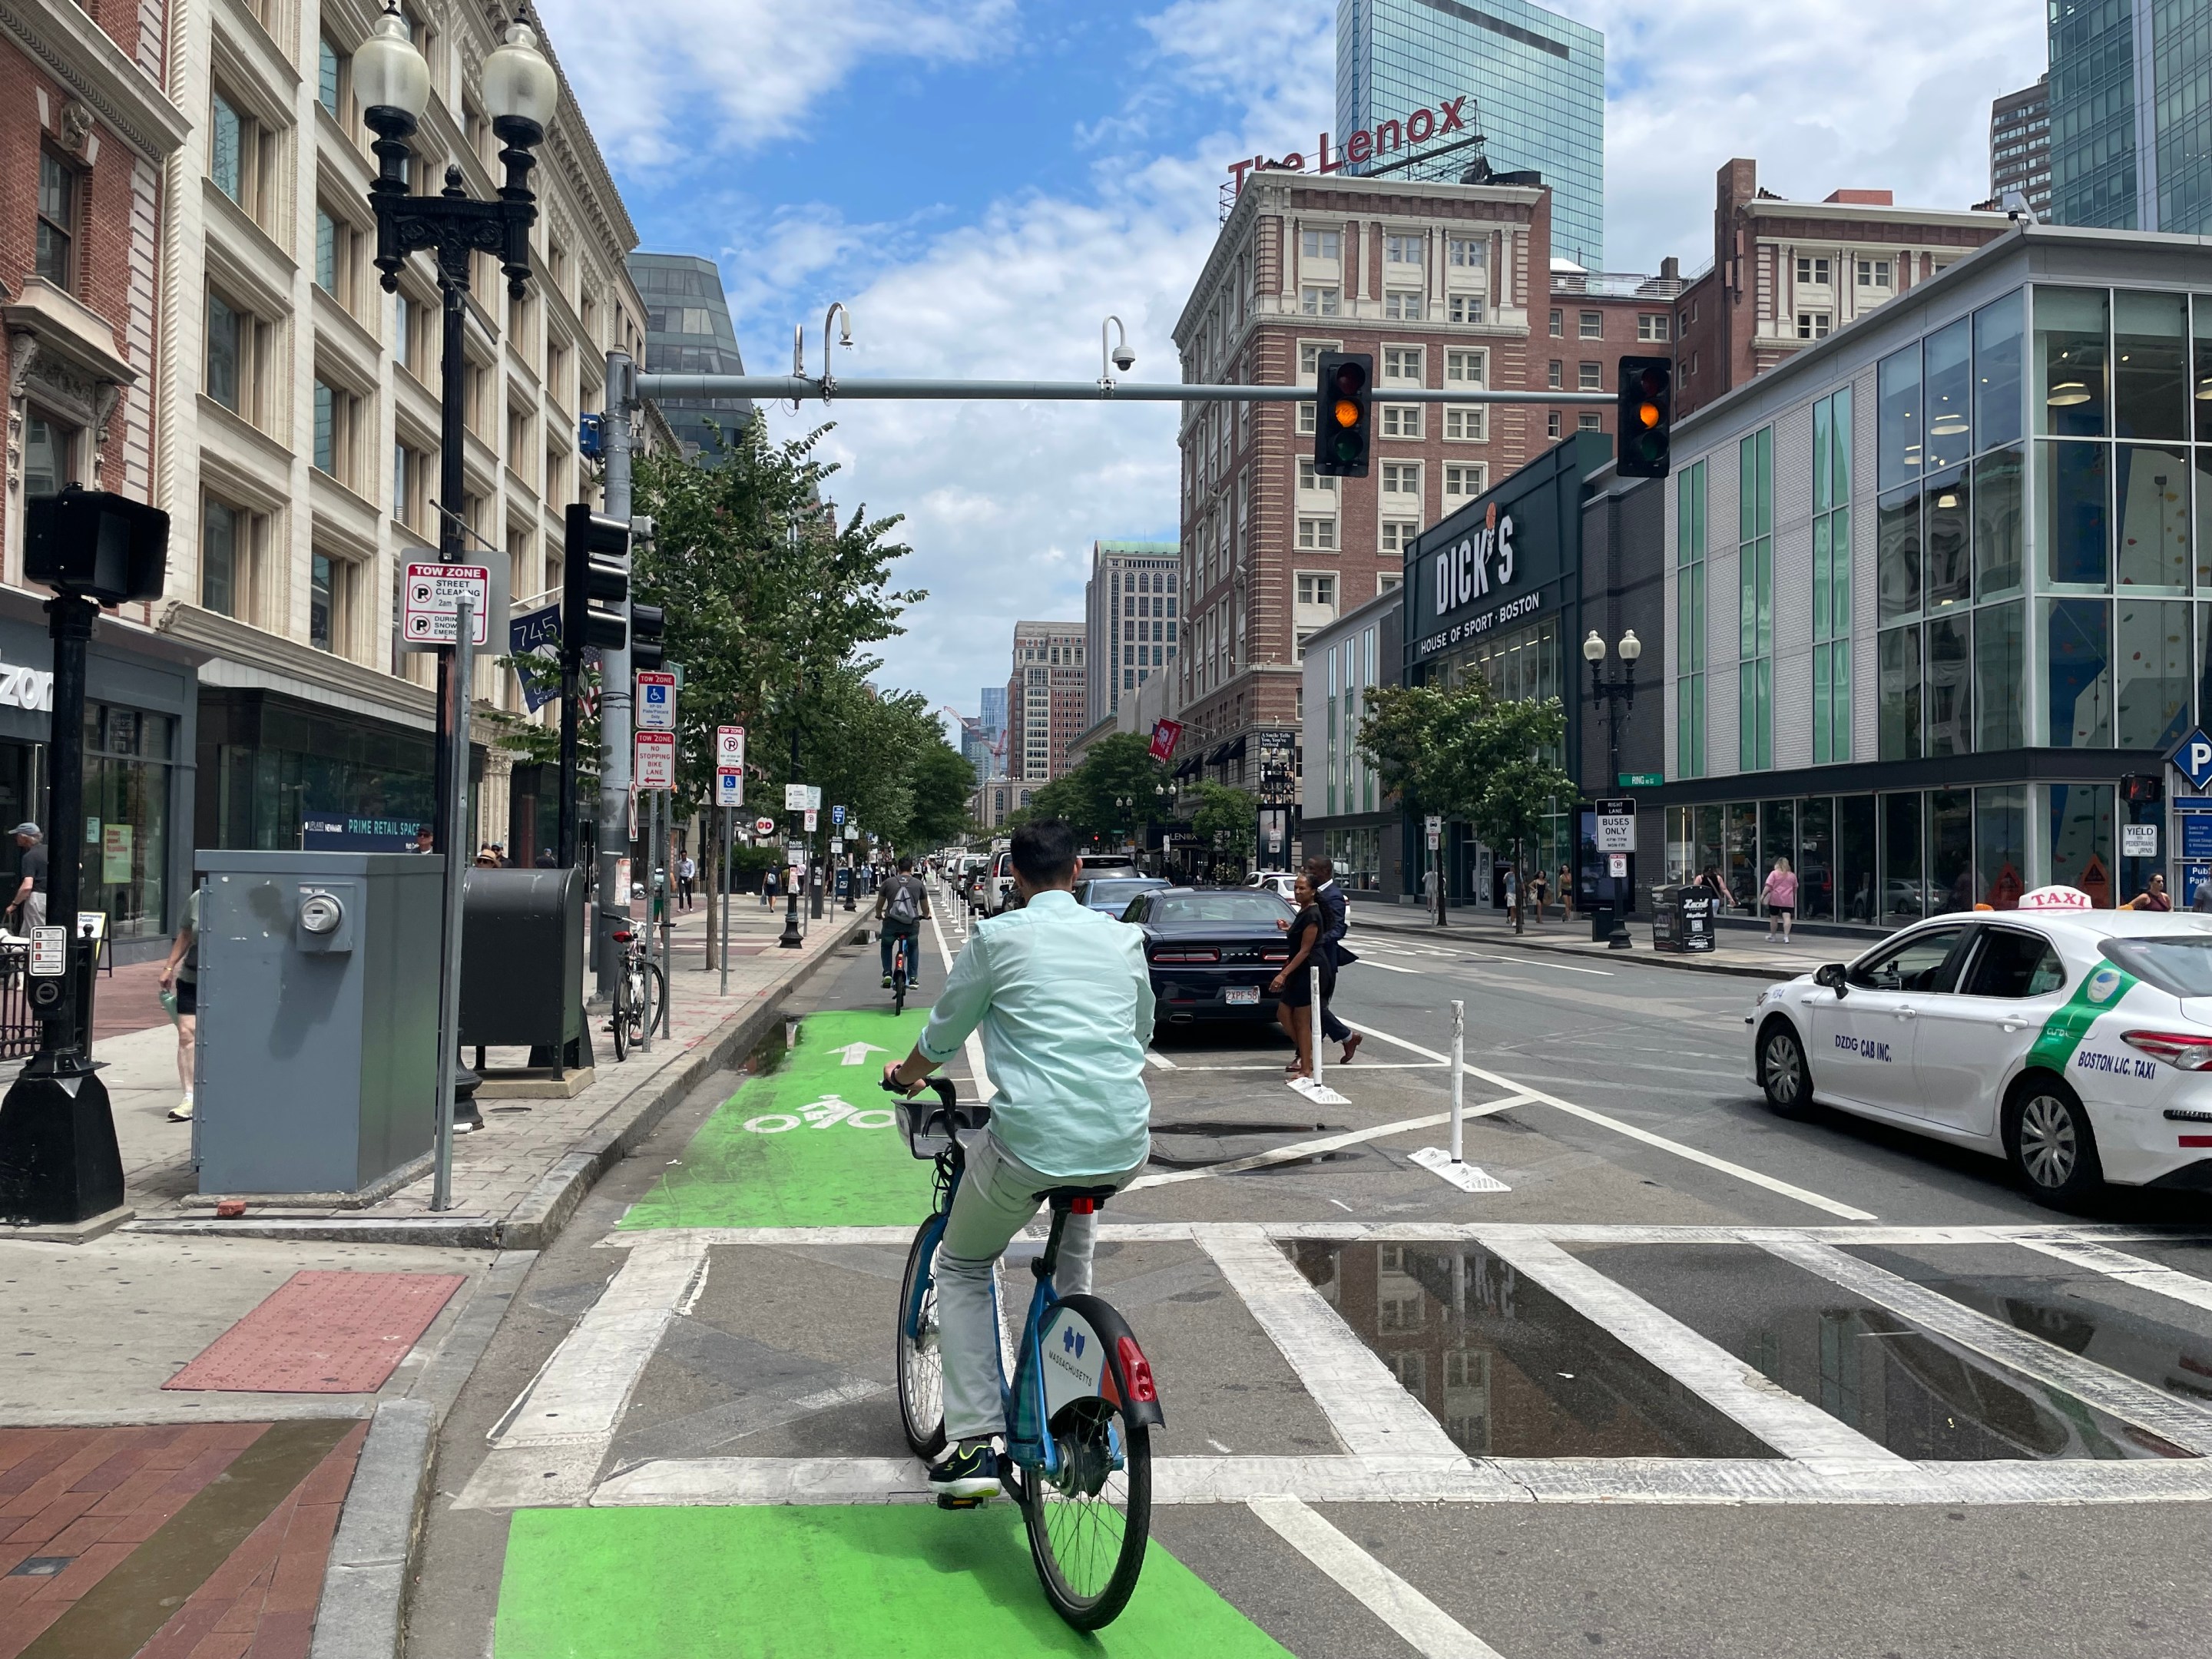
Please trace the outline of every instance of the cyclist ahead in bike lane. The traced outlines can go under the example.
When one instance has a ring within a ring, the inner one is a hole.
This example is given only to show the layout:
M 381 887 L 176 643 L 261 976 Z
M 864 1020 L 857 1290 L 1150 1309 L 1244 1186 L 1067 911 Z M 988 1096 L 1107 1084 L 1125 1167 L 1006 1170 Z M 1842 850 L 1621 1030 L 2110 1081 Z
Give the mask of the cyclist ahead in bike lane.
M 981 925 L 959 957 L 912 1053 L 884 1071 L 886 1084 L 905 1095 L 957 1054 L 970 1031 L 980 1033 L 988 1078 L 998 1091 L 988 1129 L 971 1151 L 937 1259 L 946 1454 L 931 1471 L 931 1487 L 940 1495 L 969 1498 L 995 1491 L 1000 1482 L 992 1437 L 1004 1434 L 993 1285 L 994 1265 L 1010 1241 L 1037 1212 L 1045 1189 L 1072 1185 L 1121 1188 L 1142 1170 L 1149 1152 L 1150 1102 L 1142 1073 L 1155 1010 L 1140 932 L 1077 904 L 1075 838 L 1065 823 L 1048 820 L 1019 827 L 1012 837 L 1014 878 L 1024 906 Z M 1056 1279 L 1063 1295 L 1089 1291 L 1096 1217 L 1069 1217 Z
M 875 898 L 874 915 L 883 924 L 880 933 L 883 986 L 888 989 L 892 983 L 894 940 L 902 937 L 908 941 L 906 954 L 908 986 L 918 986 L 920 961 L 919 936 L 921 923 L 930 918 L 927 886 L 914 871 L 914 859 L 903 855 L 897 860 L 897 875 L 879 890 Z

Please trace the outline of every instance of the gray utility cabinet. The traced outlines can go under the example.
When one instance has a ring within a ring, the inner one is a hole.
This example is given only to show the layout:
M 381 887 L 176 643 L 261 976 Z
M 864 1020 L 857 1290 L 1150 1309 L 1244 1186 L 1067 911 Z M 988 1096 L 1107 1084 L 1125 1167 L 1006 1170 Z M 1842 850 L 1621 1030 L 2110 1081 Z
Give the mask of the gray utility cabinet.
M 205 883 L 200 903 L 195 1144 L 203 1194 L 361 1194 L 376 1189 L 432 1150 L 444 859 L 427 854 L 209 849 L 195 858 Z

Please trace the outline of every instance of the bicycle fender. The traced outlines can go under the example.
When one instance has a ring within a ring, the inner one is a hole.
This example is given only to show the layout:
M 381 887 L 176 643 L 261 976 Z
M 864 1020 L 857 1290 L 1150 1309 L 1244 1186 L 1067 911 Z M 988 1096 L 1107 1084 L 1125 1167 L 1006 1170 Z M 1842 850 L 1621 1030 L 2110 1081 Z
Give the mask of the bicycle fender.
M 1047 1422 L 1055 1419 L 1063 1406 L 1074 1400 L 1096 1397 L 1127 1408 L 1131 1420 L 1151 1426 L 1163 1426 L 1164 1417 L 1148 1364 L 1127 1323 L 1111 1305 L 1094 1295 L 1079 1294 L 1062 1297 L 1046 1315 L 1041 1326 L 1038 1352 L 1042 1357 Z

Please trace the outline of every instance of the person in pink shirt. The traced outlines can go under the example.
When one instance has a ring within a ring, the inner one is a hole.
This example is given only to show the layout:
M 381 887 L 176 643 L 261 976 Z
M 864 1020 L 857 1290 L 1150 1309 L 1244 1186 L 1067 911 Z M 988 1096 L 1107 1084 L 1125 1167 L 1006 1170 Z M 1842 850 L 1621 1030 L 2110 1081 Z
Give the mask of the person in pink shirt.
M 1786 857 L 1777 857 L 1765 883 L 1762 896 L 1768 912 L 1770 930 L 1765 939 L 1771 943 L 1777 937 L 1775 929 L 1778 921 L 1780 941 L 1788 944 L 1797 894 L 1797 880 Z

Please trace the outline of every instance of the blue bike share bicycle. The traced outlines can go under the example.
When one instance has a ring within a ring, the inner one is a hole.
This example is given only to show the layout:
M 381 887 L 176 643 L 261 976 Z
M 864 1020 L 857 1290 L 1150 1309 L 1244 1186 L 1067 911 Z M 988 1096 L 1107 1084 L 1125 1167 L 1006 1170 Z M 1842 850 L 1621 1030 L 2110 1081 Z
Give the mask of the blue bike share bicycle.
M 1059 1295 L 1053 1280 L 1067 1217 L 1093 1212 L 1114 1189 L 1064 1186 L 1037 1194 L 1053 1217 L 1043 1253 L 1032 1265 L 1036 1283 L 1023 1324 L 1012 1380 L 1000 1382 L 1007 1431 L 1000 1485 L 1022 1509 L 1034 1561 L 1046 1596 L 1060 1616 L 1077 1629 L 1101 1628 L 1121 1613 L 1138 1582 L 1148 1540 L 1152 1487 L 1149 1431 L 1164 1421 L 1151 1369 L 1128 1326 L 1111 1306 L 1095 1295 Z M 966 1161 L 961 1137 L 981 1132 L 990 1120 L 988 1104 L 960 1104 L 949 1080 L 932 1079 L 936 1099 L 902 1100 L 898 1115 L 915 1158 L 935 1160 L 935 1203 L 911 1246 L 901 1293 L 896 1347 L 897 1394 L 906 1439 L 917 1455 L 928 1461 L 945 1443 L 934 1262 Z M 988 1500 L 939 1498 L 942 1508 L 967 1508 Z

